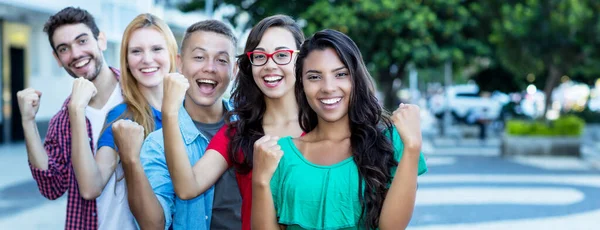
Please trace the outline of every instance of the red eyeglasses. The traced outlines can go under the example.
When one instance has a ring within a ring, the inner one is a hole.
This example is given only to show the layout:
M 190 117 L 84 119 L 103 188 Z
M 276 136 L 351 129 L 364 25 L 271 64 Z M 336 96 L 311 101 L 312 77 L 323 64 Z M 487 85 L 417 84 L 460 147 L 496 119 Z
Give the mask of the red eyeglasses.
M 263 51 L 255 51 L 247 52 L 247 55 L 252 65 L 257 66 L 261 66 L 265 65 L 270 57 L 276 64 L 281 65 L 286 65 L 290 63 L 292 59 L 293 53 L 298 52 L 300 51 L 296 50 L 278 50 L 270 54 Z

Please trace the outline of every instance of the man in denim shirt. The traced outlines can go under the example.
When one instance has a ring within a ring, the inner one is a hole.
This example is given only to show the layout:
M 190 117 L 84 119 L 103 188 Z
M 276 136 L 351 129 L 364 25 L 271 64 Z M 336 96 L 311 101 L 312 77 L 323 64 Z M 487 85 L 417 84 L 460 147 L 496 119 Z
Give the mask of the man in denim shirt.
M 223 94 L 227 88 L 233 75 L 236 41 L 231 29 L 221 22 L 214 20 L 207 20 L 196 23 L 188 28 L 182 42 L 180 55 L 177 60 L 179 68 L 183 75 L 169 75 L 163 80 L 164 94 L 162 108 L 163 128 L 151 133 L 145 140 L 141 150 L 139 164 L 125 168 L 128 186 L 130 207 L 141 229 L 241 229 L 241 199 L 235 178 L 231 173 L 224 173 L 216 184 L 205 192 L 188 200 L 178 198 L 169 173 L 177 169 L 167 168 L 166 148 L 172 148 L 171 145 L 185 146 L 185 151 L 190 162 L 194 163 L 202 157 L 210 139 L 224 124 L 224 115 L 230 108 L 229 104 L 223 100 Z M 164 143 L 164 136 L 181 135 L 184 143 Z

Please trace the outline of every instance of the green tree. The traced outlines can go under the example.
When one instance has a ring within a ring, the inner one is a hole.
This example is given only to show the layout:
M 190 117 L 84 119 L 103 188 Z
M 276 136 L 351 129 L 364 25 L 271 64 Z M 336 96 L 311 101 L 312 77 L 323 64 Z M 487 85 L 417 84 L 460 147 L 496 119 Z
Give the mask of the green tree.
M 276 14 L 285 14 L 296 18 L 316 1 L 314 0 L 288 0 L 284 2 L 277 0 L 213 0 L 213 7 L 216 7 L 222 4 L 231 4 L 237 8 L 237 15 L 244 12 L 250 15 L 249 22 L 245 25 L 249 28 L 265 17 Z M 204 9 L 206 2 L 205 0 L 193 0 L 180 5 L 180 9 L 185 12 L 194 11 L 200 9 Z
M 373 77 L 377 80 L 379 88 L 385 95 L 385 106 L 390 109 L 395 108 L 395 90 L 392 86 L 395 79 L 403 79 L 406 75 L 404 69 L 410 62 L 415 63 L 418 68 L 438 67 L 446 61 L 452 61 L 457 70 L 469 63 L 472 57 L 490 52 L 485 43 L 478 39 L 478 22 L 468 9 L 475 1 L 453 0 L 407 0 L 403 1 L 389 0 L 294 0 L 283 3 L 273 0 L 264 0 L 252 2 L 245 0 L 220 0 L 235 5 L 241 10 L 248 12 L 252 19 L 250 25 L 266 16 L 280 13 L 304 20 L 305 24 L 304 32 L 308 35 L 326 28 L 336 29 L 350 36 L 358 45 Z
M 486 45 L 469 33 L 479 25 L 468 9 L 470 2 L 457 0 L 404 1 L 384 0 L 371 1 L 367 0 L 335 1 L 333 5 L 329 0 L 318 0 L 302 14 L 301 18 L 306 19 L 307 25 L 305 32 L 309 34 L 324 28 L 332 28 L 348 34 L 357 43 L 372 74 L 377 80 L 380 88 L 386 95 L 386 107 L 391 109 L 396 106 L 393 100 L 396 89 L 392 88 L 392 82 L 398 78 L 403 79 L 406 75 L 404 70 L 408 63 L 412 62 L 416 64 L 418 68 L 439 67 L 443 62 L 451 60 L 456 68 L 466 65 L 472 57 L 489 52 Z
M 596 12 L 600 12 L 600 2 L 593 0 L 528 0 L 514 1 L 492 0 L 477 2 L 479 11 L 472 11 L 478 16 L 479 20 L 490 26 L 489 31 L 488 41 L 494 46 L 494 55 L 503 67 L 518 77 L 524 78 L 531 73 L 537 76 L 544 76 L 544 91 L 546 96 L 546 112 L 551 102 L 552 92 L 559 82 L 560 78 L 565 75 L 576 76 L 583 79 L 597 77 L 599 72 L 597 67 L 599 63 L 597 48 L 600 42 L 600 18 Z

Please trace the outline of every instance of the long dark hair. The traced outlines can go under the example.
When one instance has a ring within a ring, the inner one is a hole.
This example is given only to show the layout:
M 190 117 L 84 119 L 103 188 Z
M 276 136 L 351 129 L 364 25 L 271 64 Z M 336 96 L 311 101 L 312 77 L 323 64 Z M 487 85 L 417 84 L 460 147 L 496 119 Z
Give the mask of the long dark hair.
M 266 107 L 264 95 L 254 81 L 252 73 L 252 66 L 246 53 L 254 50 L 258 45 L 267 29 L 274 27 L 284 28 L 292 33 L 297 47 L 299 47 L 304 39 L 304 35 L 301 29 L 291 17 L 284 15 L 274 15 L 261 20 L 251 31 L 249 35 L 242 55 L 238 55 L 238 61 L 239 71 L 234 83 L 234 89 L 231 96 L 234 109 L 226 115 L 225 119 L 228 125 L 227 134 L 231 141 L 228 147 L 228 151 L 229 157 L 232 161 L 234 166 L 239 173 L 246 174 L 252 170 L 253 150 L 253 143 L 265 134 L 262 126 L 262 122 Z M 237 154 L 240 149 L 244 155 Z
M 299 108 L 299 119 L 301 128 L 306 132 L 313 130 L 318 125 L 318 118 L 316 113 L 309 105 L 303 89 L 302 74 L 305 59 L 312 51 L 330 48 L 334 49 L 340 59 L 348 69 L 351 77 L 353 86 L 348 109 L 349 122 L 351 133 L 351 144 L 353 158 L 358 167 L 359 175 L 359 197 L 362 208 L 361 222 L 368 229 L 374 229 L 378 226 L 381 209 L 388 190 L 388 183 L 392 180 L 391 168 L 399 163 L 394 159 L 394 151 L 390 138 L 385 135 L 385 131 L 391 132 L 392 123 L 387 112 L 381 107 L 376 98 L 372 79 L 363 61 L 362 56 L 357 46 L 349 37 L 342 33 L 334 30 L 321 30 L 305 41 L 302 46 L 296 62 L 296 76 L 295 92 Z

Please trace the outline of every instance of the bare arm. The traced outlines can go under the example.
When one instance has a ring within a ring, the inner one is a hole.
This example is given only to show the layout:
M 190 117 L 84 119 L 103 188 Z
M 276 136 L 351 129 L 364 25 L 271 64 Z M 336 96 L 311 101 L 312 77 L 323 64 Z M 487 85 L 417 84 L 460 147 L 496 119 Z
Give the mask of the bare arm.
M 139 161 L 123 161 L 123 165 L 128 192 L 128 200 L 130 208 L 141 229 L 165 229 L 165 221 L 164 212 L 145 174 L 142 166 Z
M 398 108 L 393 113 L 392 120 L 396 129 L 396 133 L 392 133 L 393 136 L 397 134 L 397 137 L 392 137 L 393 142 L 399 141 L 398 137 L 403 144 L 402 150 L 396 147 L 395 154 L 401 151 L 402 155 L 397 166 L 393 181 L 384 201 L 380 217 L 379 228 L 383 230 L 392 229 L 405 229 L 409 223 L 414 209 L 417 185 L 417 180 L 422 139 L 420 124 L 420 111 L 419 106 L 401 103 Z
M 117 162 L 116 152 L 105 149 L 99 152 L 95 159 L 91 149 L 86 125 L 85 110 L 91 100 L 97 93 L 96 88 L 92 82 L 84 78 L 76 78 L 73 83 L 73 87 L 71 99 L 68 106 L 70 121 L 71 135 L 71 159 L 75 175 L 80 191 L 81 196 L 87 200 L 92 200 L 96 198 L 100 195 L 110 176 L 114 172 Z
M 25 140 L 26 147 L 29 161 L 32 166 L 38 169 L 44 170 L 48 170 L 49 166 L 48 165 L 48 155 L 41 141 L 41 138 L 35 120 L 23 120 L 22 124 L 24 132 Z
M 221 175 L 228 169 L 228 165 L 226 161 L 220 153 L 214 150 L 207 150 L 200 160 L 197 161 L 193 167 L 190 162 L 188 157 L 178 123 L 178 114 L 163 114 L 163 125 L 165 153 L 168 169 L 172 179 L 175 192 L 177 196 L 184 200 L 192 199 L 198 196 L 214 185 Z
M 39 108 L 42 93 L 32 88 L 27 88 L 17 93 L 17 98 L 22 118 L 22 123 L 27 151 L 29 164 L 32 175 L 37 184 L 41 194 L 45 197 L 53 200 L 58 198 L 64 194 L 69 187 L 70 171 L 70 164 L 69 159 L 65 159 L 67 154 L 62 147 L 66 145 L 66 140 L 57 137 L 66 135 L 60 127 L 64 126 L 68 118 L 64 113 L 60 113 L 51 119 L 48 131 L 44 145 L 42 145 L 41 138 L 35 120 L 35 116 Z
M 404 150 L 392 183 L 384 201 L 380 218 L 379 228 L 383 230 L 390 229 L 405 229 L 408 225 L 411 219 L 414 208 L 417 186 L 418 163 L 419 161 L 419 150 L 410 150 L 406 148 Z
M 59 130 L 57 127 L 56 118 L 50 121 L 50 127 L 44 145 L 42 145 L 35 121 L 28 121 L 23 123 L 25 138 L 30 168 L 32 175 L 38 186 L 40 193 L 45 197 L 49 199 L 54 200 L 60 197 L 66 192 L 69 187 L 70 173 L 70 163 L 67 158 L 61 144 L 57 138 Z
M 164 210 L 157 196 L 157 191 L 154 191 L 151 181 L 158 177 L 153 174 L 160 174 L 164 185 L 168 176 L 166 165 L 162 164 L 164 167 L 155 167 L 156 164 L 149 165 L 152 174 L 147 174 L 145 162 L 160 162 L 159 158 L 162 158 L 163 152 L 153 141 L 148 141 L 144 142 L 144 128 L 135 122 L 121 119 L 112 124 L 112 130 L 116 147 L 119 149 L 119 155 L 122 161 L 127 186 L 129 206 L 141 229 L 165 229 L 165 225 L 168 225 L 165 215 L 171 217 L 170 210 Z M 170 198 L 171 205 L 175 195 L 170 192 L 163 196 Z
M 85 110 L 82 108 L 69 108 L 72 137 L 72 142 L 71 147 L 72 151 L 71 158 L 80 193 L 83 198 L 87 200 L 93 200 L 100 196 L 105 186 L 116 168 L 118 159 L 115 150 L 109 147 L 103 147 L 98 150 L 95 156 L 90 148 L 85 117 Z
M 272 137 L 266 134 L 254 143 L 253 167 L 252 186 L 252 214 L 251 219 L 252 229 L 280 229 L 278 222 L 270 185 L 279 163 L 284 153 L 278 143 L 279 137 Z
M 269 183 L 265 183 L 258 181 L 253 180 L 252 189 L 252 214 L 251 219 L 252 229 L 261 229 L 270 230 L 281 229 L 285 229 L 285 227 L 280 227 L 277 220 L 272 194 Z
M 39 108 L 42 93 L 32 88 L 28 88 L 17 92 L 17 99 L 21 115 L 21 117 L 28 157 L 30 163 L 34 168 L 42 170 L 48 170 L 49 165 L 48 155 L 42 144 L 40 135 L 35 121 L 35 117 Z M 51 125 L 56 125 L 56 119 L 51 119 Z M 56 129 L 52 130 L 52 126 L 50 131 L 56 131 Z

